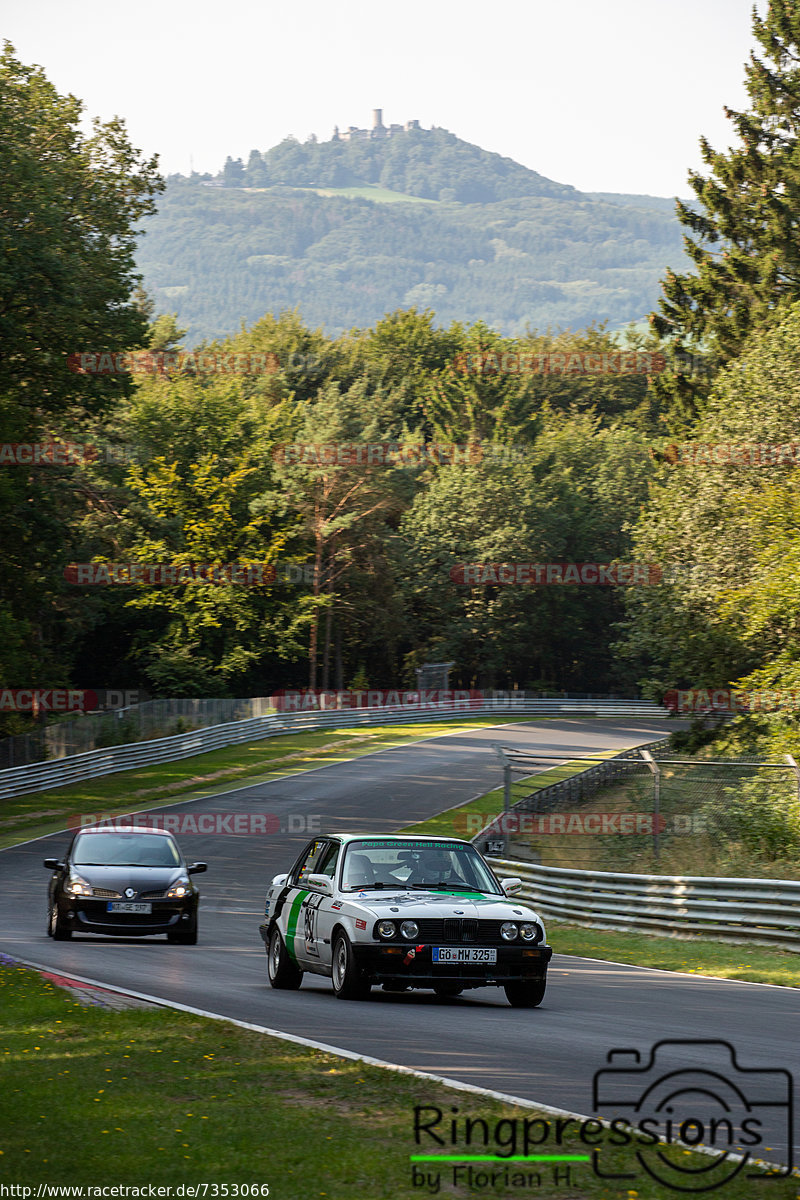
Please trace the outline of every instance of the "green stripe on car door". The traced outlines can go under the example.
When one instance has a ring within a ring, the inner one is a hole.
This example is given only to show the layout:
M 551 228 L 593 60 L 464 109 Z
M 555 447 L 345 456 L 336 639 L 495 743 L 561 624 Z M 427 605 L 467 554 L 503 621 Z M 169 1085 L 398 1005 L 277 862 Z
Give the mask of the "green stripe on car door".
M 296 934 L 300 911 L 303 902 L 309 894 L 309 890 L 299 890 L 298 894 L 291 905 L 287 922 L 286 943 L 286 947 L 289 954 L 293 961 L 297 964 L 297 959 L 294 946 L 294 942 Z

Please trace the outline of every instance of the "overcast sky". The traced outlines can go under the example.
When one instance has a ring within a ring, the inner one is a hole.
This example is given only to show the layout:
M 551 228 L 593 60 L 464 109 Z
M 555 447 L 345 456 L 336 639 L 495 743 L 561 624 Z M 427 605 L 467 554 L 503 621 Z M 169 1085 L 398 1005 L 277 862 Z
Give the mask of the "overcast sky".
M 123 116 L 135 146 L 160 155 L 163 172 L 219 171 L 227 155 L 246 158 L 252 148 L 267 149 L 287 136 L 330 138 L 333 125 L 369 126 L 373 108 L 382 107 L 385 123 L 417 118 L 424 127 L 441 125 L 466 140 L 512 158 L 550 178 L 586 190 L 688 195 L 687 170 L 701 167 L 697 141 L 702 134 L 721 150 L 735 140 L 722 106 L 745 107 L 744 64 L 754 43 L 751 31 L 752 0 L 410 0 L 392 6 L 369 0 L 262 0 L 135 0 L 5 0 L 3 30 L 23 62 L 40 64 L 59 91 L 80 96 L 91 116 Z

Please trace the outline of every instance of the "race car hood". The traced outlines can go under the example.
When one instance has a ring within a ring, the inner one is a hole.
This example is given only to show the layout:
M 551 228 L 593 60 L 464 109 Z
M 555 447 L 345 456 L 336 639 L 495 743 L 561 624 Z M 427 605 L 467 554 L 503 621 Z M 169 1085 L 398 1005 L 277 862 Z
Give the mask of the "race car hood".
M 404 919 L 457 915 L 470 918 L 508 920 L 518 916 L 530 920 L 539 919 L 534 909 L 524 901 L 493 895 L 483 895 L 473 892 L 448 892 L 433 890 L 399 891 L 391 894 L 364 889 L 341 897 L 366 910 L 376 917 L 395 917 L 400 913 Z

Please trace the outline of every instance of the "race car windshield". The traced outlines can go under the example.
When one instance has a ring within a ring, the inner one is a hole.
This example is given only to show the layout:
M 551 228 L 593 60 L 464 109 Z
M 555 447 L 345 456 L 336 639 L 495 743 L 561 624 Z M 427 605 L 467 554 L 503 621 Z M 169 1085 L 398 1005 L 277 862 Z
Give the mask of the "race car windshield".
M 472 847 L 459 843 L 427 843 L 419 840 L 395 841 L 376 839 L 366 839 L 348 843 L 343 864 L 342 888 L 345 892 L 365 889 L 408 888 L 415 890 L 438 890 L 502 894 L 499 886 L 478 854 Z
M 81 835 L 75 845 L 72 860 L 75 866 L 129 866 L 172 867 L 179 866 L 181 861 L 175 844 L 170 837 L 146 834 L 110 833 L 87 833 Z

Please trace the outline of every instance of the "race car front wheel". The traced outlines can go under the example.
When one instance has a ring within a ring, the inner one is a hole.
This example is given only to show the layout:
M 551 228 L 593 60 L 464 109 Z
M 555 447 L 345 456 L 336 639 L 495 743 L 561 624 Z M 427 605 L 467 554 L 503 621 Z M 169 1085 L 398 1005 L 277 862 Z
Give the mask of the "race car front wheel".
M 371 987 L 370 983 L 361 976 L 356 964 L 352 945 L 346 935 L 340 932 L 334 941 L 332 963 L 332 982 L 335 995 L 339 998 L 352 1000 L 363 999 L 367 997 Z
M 514 1007 L 527 1008 L 537 1007 L 543 999 L 546 991 L 546 979 L 534 980 L 517 981 L 505 984 L 504 988 L 509 1004 Z
M 47 931 L 49 936 L 56 940 L 66 940 L 71 938 L 72 934 L 71 928 L 62 921 L 59 911 L 57 902 L 54 898 L 50 903 L 48 913 L 48 926 Z
M 277 926 L 272 929 L 267 950 L 267 971 L 270 984 L 273 988 L 287 990 L 296 990 L 300 986 L 302 979 L 302 972 L 291 960 Z

